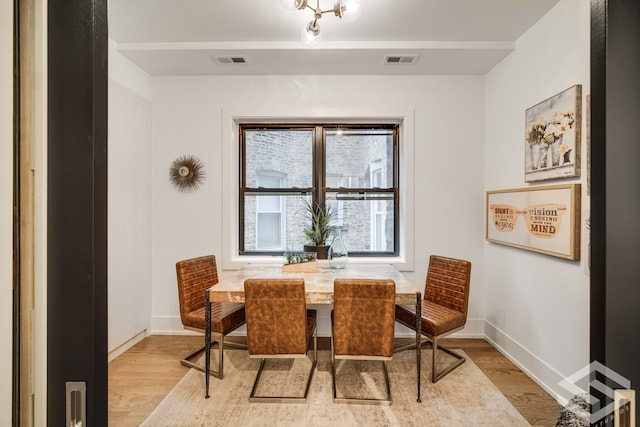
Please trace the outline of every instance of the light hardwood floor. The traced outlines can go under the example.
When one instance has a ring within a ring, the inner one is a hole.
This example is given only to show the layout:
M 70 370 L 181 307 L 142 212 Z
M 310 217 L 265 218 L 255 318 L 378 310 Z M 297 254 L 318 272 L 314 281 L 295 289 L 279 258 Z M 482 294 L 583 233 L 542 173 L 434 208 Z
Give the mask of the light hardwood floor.
M 109 368 L 109 426 L 122 427 L 139 426 L 189 369 L 179 364 L 180 359 L 202 345 L 202 338 L 194 336 L 149 336 L 110 363 Z M 553 398 L 485 340 L 479 339 L 445 339 L 440 343 L 444 346 L 463 349 L 476 364 L 509 400 L 532 426 L 555 426 L 556 419 L 562 408 Z M 320 348 L 328 348 L 327 339 L 319 343 Z

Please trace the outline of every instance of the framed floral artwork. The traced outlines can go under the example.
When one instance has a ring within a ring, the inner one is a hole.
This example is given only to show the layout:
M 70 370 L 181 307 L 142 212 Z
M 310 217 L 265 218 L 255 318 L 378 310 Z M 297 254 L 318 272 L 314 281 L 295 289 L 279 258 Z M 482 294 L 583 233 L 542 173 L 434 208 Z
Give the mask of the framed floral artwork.
M 525 182 L 532 182 L 580 176 L 580 156 L 582 97 L 582 85 L 575 85 L 527 109 L 525 115 Z
M 486 192 L 486 240 L 492 242 L 571 260 L 580 260 L 580 206 L 581 184 L 569 184 L 564 185 L 538 186 L 517 189 L 490 191 Z

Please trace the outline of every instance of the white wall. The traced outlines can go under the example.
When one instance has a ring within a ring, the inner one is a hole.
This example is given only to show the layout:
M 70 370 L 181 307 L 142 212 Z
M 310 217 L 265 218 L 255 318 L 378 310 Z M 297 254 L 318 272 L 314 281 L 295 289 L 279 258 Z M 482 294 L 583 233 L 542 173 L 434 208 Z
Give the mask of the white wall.
M 117 51 L 115 42 L 109 39 L 108 46 L 108 72 L 109 80 L 117 83 L 135 93 L 142 98 L 149 101 L 152 100 L 152 83 L 150 75 L 121 54 Z
M 539 185 L 578 182 L 583 184 L 582 199 L 581 261 L 571 261 L 485 242 L 484 254 L 486 313 L 486 332 L 488 337 L 527 372 L 553 393 L 559 392 L 557 382 L 589 363 L 589 279 L 587 270 L 588 232 L 583 222 L 589 215 L 589 201 L 586 195 L 586 131 L 584 106 L 590 80 L 590 32 L 589 3 L 582 0 L 563 0 L 519 39 L 514 51 L 485 76 L 485 190 L 493 190 L 524 187 L 524 121 L 526 109 L 575 84 L 582 84 L 583 102 L 582 177 L 534 184 Z
M 12 276 L 13 208 L 13 68 L 13 1 L 7 0 L 0 0 L 0 91 L 1 95 L 0 100 L 0 379 L 0 425 L 11 425 L 12 415 L 12 299 Z
M 225 185 L 236 185 L 234 177 L 223 177 L 223 144 L 235 151 L 238 141 L 223 135 L 225 111 L 253 111 L 258 107 L 264 112 L 289 110 L 314 112 L 349 111 L 364 109 L 368 111 L 398 109 L 414 111 L 414 162 L 415 211 L 414 241 L 415 271 L 404 273 L 420 287 L 424 286 L 428 256 L 434 253 L 470 259 L 474 264 L 468 328 L 465 332 L 472 335 L 483 335 L 483 247 L 484 165 L 483 78 L 478 76 L 377 77 L 369 76 L 308 76 L 298 77 L 264 76 L 259 77 L 239 76 L 235 77 L 161 77 L 153 78 L 153 191 L 152 332 L 157 333 L 174 333 L 183 330 L 179 319 L 175 265 L 178 260 L 211 253 L 221 259 Z M 205 162 L 206 182 L 196 192 L 180 193 L 168 181 L 168 168 L 174 159 L 183 154 L 193 154 Z M 327 313 L 321 313 L 320 334 L 328 336 Z
M 109 42 L 109 82 L 108 219 L 108 342 L 109 360 L 113 359 L 148 334 L 151 315 L 151 258 L 152 254 L 151 237 L 151 155 L 152 151 L 151 136 L 151 77 L 117 52 L 114 42 Z

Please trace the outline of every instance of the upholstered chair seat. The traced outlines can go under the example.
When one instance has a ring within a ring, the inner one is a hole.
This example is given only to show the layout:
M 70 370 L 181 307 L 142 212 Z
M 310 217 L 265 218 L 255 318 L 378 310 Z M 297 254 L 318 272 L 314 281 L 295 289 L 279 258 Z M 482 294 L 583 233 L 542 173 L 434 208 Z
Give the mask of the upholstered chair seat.
M 423 301 L 422 307 L 421 328 L 425 334 L 434 335 L 441 335 L 445 333 L 464 326 L 466 322 L 466 316 L 463 312 L 453 309 L 428 301 Z M 413 325 L 415 325 L 415 319 L 416 315 L 414 306 L 396 306 L 396 320 L 402 323 L 407 323 L 414 322 Z

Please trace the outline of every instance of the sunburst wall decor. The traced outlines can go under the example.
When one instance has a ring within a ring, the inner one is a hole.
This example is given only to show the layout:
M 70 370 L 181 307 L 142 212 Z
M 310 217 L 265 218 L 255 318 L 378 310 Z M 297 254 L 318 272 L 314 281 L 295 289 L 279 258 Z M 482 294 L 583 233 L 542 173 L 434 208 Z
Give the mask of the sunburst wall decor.
M 172 162 L 169 170 L 170 180 L 175 187 L 182 192 L 196 190 L 204 181 L 205 176 L 204 165 L 198 158 L 192 155 L 184 155 L 186 156 L 181 156 Z

